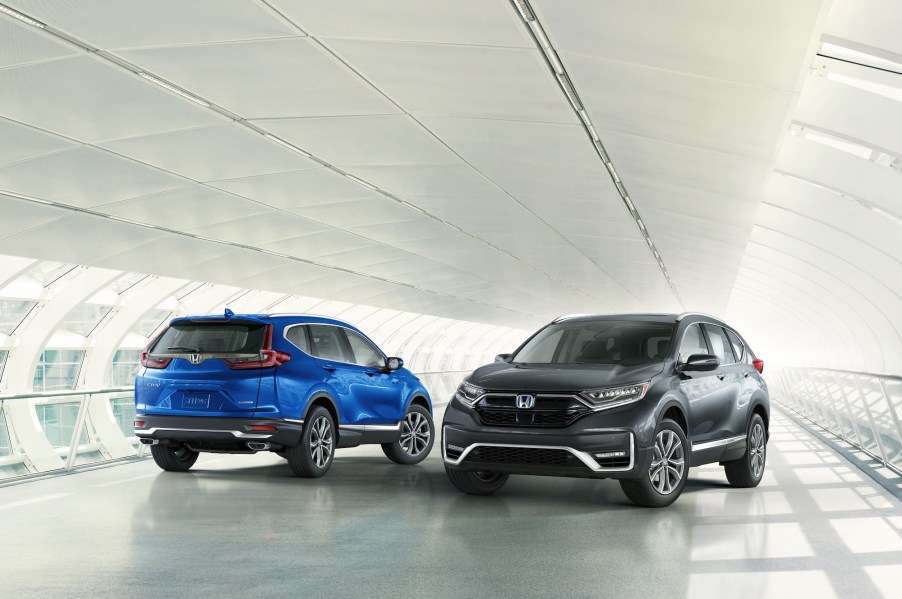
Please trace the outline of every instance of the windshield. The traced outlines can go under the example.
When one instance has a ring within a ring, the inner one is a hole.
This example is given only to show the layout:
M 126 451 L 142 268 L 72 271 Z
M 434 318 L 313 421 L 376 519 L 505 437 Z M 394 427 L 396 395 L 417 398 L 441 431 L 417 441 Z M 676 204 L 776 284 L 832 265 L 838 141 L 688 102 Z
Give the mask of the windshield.
M 664 323 L 604 320 L 591 322 L 564 322 L 550 325 L 534 336 L 512 357 L 511 361 L 525 363 L 577 364 L 606 364 L 639 365 L 664 361 L 669 353 L 675 325 Z
M 152 353 L 158 354 L 177 353 L 216 353 L 256 354 L 261 351 L 265 333 L 265 325 L 253 323 L 223 323 L 185 322 L 172 325 L 165 331 L 153 348 Z

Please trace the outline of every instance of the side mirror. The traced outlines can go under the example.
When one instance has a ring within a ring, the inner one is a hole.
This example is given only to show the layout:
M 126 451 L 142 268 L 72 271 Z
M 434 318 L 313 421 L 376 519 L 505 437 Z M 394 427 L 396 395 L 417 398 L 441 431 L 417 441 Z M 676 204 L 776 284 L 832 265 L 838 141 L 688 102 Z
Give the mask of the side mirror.
M 716 370 L 720 364 L 718 358 L 711 354 L 694 354 L 689 356 L 686 362 L 677 364 L 676 368 L 677 372 L 704 371 L 709 371 Z
M 394 371 L 399 369 L 403 367 L 404 363 L 402 358 L 398 357 L 387 357 L 386 370 L 389 371 Z
M 512 354 L 506 353 L 502 354 L 498 354 L 495 358 L 494 362 L 509 362 Z

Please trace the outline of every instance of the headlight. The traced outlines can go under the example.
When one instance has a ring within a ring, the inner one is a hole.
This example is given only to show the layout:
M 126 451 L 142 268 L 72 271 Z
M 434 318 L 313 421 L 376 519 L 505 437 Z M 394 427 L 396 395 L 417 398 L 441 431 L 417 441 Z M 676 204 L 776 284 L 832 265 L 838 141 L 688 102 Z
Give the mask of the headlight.
M 456 398 L 467 406 L 472 407 L 485 392 L 482 388 L 476 386 L 466 382 L 462 382 L 455 394 Z
M 649 382 L 644 382 L 638 384 L 584 391 L 580 395 L 591 404 L 595 410 L 600 410 L 607 409 L 631 403 L 642 399 L 645 395 L 649 386 Z

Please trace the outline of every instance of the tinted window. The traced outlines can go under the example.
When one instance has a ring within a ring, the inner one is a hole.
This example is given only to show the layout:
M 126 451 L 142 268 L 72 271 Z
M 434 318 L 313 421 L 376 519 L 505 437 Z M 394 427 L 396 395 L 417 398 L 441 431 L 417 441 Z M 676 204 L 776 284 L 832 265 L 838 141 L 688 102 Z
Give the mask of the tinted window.
M 708 354 L 710 353 L 699 326 L 700 325 L 694 324 L 688 327 L 684 333 L 679 352 L 678 359 L 681 362 L 686 362 L 691 355 L 696 354 Z
M 256 354 L 261 351 L 266 328 L 264 325 L 251 323 L 219 323 L 188 322 L 173 324 L 165 331 L 151 352 L 159 354 L 172 353 L 218 353 Z
M 727 335 L 731 343 L 735 357 L 737 362 L 741 362 L 743 360 L 745 351 L 744 345 L 738 335 L 730 329 L 726 329 Z
M 725 331 L 722 327 L 709 324 L 704 324 L 705 331 L 711 344 L 712 353 L 719 359 L 721 364 L 730 364 L 735 362 L 729 340 L 726 335 Z
M 664 360 L 673 334 L 674 326 L 670 324 L 627 321 L 597 321 L 552 324 L 541 331 L 513 356 L 512 361 L 532 363 L 569 363 L 638 365 Z
M 293 326 L 286 331 L 285 336 L 288 341 L 309 355 L 313 354 L 310 347 L 305 326 Z
M 352 362 L 351 357 L 346 353 L 345 345 L 344 330 L 336 326 L 314 325 L 312 324 L 308 326 L 315 355 L 323 359 L 344 362 Z
M 354 355 L 354 363 L 364 366 L 379 368 L 385 367 L 385 359 L 381 351 L 376 348 L 372 343 L 362 336 L 354 331 L 350 330 L 344 330 L 347 337 Z

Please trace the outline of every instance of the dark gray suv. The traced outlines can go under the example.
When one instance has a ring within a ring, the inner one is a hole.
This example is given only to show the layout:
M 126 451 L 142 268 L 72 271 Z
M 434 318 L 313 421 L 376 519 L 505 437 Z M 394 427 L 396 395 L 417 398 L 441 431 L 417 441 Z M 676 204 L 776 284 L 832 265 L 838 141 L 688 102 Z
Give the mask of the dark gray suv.
M 634 315 L 562 317 L 541 329 L 512 354 L 499 355 L 496 362 L 477 369 L 463 381 L 446 411 L 442 427 L 442 450 L 447 476 L 458 489 L 471 494 L 491 494 L 501 488 L 511 474 L 522 474 L 619 479 L 623 491 L 635 505 L 660 508 L 675 501 L 685 485 L 689 467 L 720 462 L 732 486 L 753 488 L 761 481 L 765 466 L 770 408 L 767 386 L 762 376 L 763 364 L 737 332 L 718 319 L 702 314 L 644 314 Z

